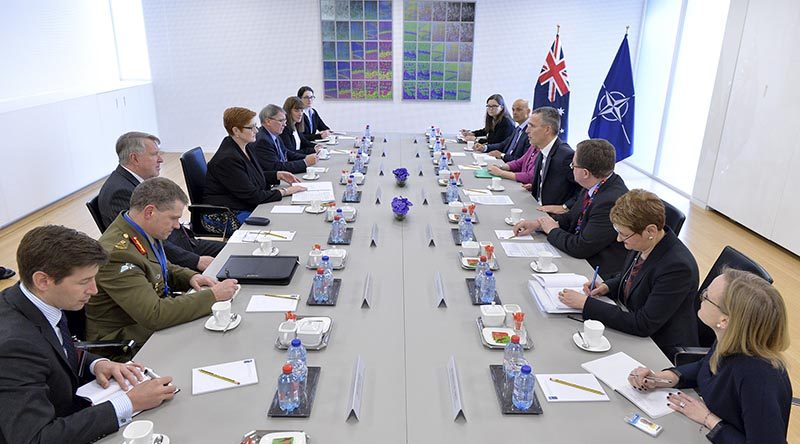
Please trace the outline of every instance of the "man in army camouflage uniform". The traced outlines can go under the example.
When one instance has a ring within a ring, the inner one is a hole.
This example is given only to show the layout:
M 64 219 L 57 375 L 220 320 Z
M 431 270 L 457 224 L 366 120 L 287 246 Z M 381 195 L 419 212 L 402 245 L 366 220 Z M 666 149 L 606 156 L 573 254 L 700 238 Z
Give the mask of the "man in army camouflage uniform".
M 165 256 L 162 242 L 179 226 L 179 220 L 189 199 L 178 185 L 168 179 L 155 177 L 144 181 L 136 187 L 131 197 L 129 212 L 121 213 L 98 240 L 109 255 L 109 262 L 100 269 L 96 278 L 99 291 L 86 306 L 88 340 L 109 340 L 132 339 L 140 346 L 156 331 L 209 315 L 214 302 L 231 299 L 235 292 L 237 282 L 231 279 L 221 282 L 188 269 L 169 263 Z M 194 293 L 174 294 L 191 289 L 198 290 Z

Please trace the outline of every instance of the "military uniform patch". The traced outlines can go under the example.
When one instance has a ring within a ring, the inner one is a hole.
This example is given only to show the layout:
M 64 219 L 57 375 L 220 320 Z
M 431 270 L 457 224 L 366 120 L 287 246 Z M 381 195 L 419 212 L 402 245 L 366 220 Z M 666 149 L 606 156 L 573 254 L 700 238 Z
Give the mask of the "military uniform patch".
M 137 267 L 133 264 L 129 263 L 126 263 L 122 265 L 120 269 L 120 273 L 123 273 L 129 270 L 136 268 Z

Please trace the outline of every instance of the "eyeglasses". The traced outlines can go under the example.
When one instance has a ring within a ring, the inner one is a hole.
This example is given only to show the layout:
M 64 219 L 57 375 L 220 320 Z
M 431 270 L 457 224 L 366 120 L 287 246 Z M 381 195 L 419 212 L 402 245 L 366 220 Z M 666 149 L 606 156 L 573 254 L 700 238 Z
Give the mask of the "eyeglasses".
M 569 167 L 574 170 L 576 168 L 578 168 L 585 169 L 585 168 L 578 165 L 575 165 L 574 162 L 570 162 Z
M 285 125 L 287 123 L 287 119 L 286 118 L 280 119 L 268 118 L 271 120 L 281 123 L 283 125 Z
M 314 95 L 310 95 L 312 96 L 303 96 L 302 99 L 305 99 L 312 100 L 316 98 Z
M 486 105 L 487 110 L 488 109 L 493 109 L 498 108 L 501 106 L 499 105 Z
M 617 227 L 615 225 L 614 229 L 617 233 L 617 237 L 624 236 L 620 241 L 620 242 L 624 242 L 634 236 L 636 233 L 634 232 L 629 235 L 625 236 L 621 233 Z
M 708 289 L 704 289 L 701 293 L 700 297 L 701 301 L 706 301 L 710 303 L 719 309 L 720 311 L 724 313 L 720 305 L 712 301 L 708 296 Z
M 245 126 L 242 128 L 247 129 L 256 132 L 257 132 L 257 127 L 255 126 Z

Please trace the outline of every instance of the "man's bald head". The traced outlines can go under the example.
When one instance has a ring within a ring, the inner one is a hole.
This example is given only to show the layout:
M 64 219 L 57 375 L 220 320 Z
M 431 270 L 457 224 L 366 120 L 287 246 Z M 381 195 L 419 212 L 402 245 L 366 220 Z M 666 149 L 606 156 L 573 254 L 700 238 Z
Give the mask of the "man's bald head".
M 512 105 L 512 116 L 515 121 L 519 124 L 524 123 L 529 117 L 531 110 L 528 101 L 520 98 L 515 100 Z

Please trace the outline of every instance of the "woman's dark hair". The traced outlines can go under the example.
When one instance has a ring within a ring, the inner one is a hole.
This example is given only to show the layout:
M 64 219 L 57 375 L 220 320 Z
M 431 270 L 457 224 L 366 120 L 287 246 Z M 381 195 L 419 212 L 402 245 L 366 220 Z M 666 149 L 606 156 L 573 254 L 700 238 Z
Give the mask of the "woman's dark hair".
M 484 130 L 487 132 L 491 132 L 494 131 L 495 126 L 499 124 L 502 120 L 506 118 L 511 119 L 511 116 L 506 106 L 503 96 L 499 94 L 492 94 L 487 100 L 487 105 L 490 100 L 496 101 L 502 108 L 503 112 L 499 114 L 495 117 L 490 116 L 488 112 L 486 113 Z
M 312 88 L 309 86 L 304 86 L 300 87 L 297 93 L 297 96 L 298 98 L 302 98 L 305 92 L 309 91 L 313 93 L 314 92 Z

